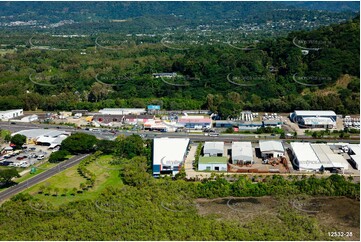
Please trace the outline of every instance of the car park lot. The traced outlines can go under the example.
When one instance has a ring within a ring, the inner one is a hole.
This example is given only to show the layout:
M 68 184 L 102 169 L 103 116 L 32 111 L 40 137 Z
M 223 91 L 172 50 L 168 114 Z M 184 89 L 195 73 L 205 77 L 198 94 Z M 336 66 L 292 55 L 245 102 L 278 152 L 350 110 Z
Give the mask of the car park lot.
M 5 153 L 0 156 L 0 165 L 2 166 L 17 167 L 25 168 L 43 161 L 49 157 L 52 151 L 48 149 L 48 146 L 30 145 L 26 145 L 26 148 L 25 148 L 21 150 L 12 151 Z

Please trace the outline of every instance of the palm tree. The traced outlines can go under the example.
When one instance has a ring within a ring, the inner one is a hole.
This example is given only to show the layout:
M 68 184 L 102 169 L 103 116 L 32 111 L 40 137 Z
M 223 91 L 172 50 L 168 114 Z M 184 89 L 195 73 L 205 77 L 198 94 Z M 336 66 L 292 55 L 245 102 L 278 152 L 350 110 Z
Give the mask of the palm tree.
M 68 188 L 63 188 L 63 194 L 61 195 L 66 196 L 67 192 L 68 192 Z
M 87 188 L 86 187 L 85 183 L 80 183 L 80 189 L 82 189 L 83 191 Z
M 46 188 L 46 186 L 45 185 L 41 185 L 39 188 L 38 193 L 41 194 L 43 193 Z
M 55 187 L 54 190 L 56 196 L 58 196 L 58 194 L 60 190 L 58 187 Z
M 51 193 L 52 189 L 50 186 L 45 188 L 45 193 L 43 194 L 48 195 Z
M 77 192 L 77 188 L 74 187 L 71 192 L 71 196 L 72 194 L 74 196 Z

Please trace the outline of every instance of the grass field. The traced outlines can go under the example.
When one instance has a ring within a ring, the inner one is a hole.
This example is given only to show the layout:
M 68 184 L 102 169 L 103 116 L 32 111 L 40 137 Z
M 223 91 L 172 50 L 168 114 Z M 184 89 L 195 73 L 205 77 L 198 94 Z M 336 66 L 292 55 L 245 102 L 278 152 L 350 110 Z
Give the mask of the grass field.
M 95 185 L 90 189 L 80 193 L 76 193 L 73 197 L 70 192 L 74 187 L 81 191 L 80 184 L 86 182 L 86 179 L 84 178 L 78 173 L 77 168 L 79 166 L 74 166 L 42 182 L 24 191 L 24 193 L 28 193 L 32 195 L 36 198 L 38 198 L 45 202 L 49 202 L 55 206 L 58 206 L 65 203 L 87 199 L 93 199 L 97 197 L 107 186 L 121 186 L 122 183 L 119 177 L 119 172 L 116 168 L 116 166 L 110 166 L 109 163 L 113 158 L 111 155 L 104 155 L 99 157 L 96 161 L 88 165 L 87 168 L 91 171 L 95 173 L 96 177 Z M 49 193 L 53 195 L 46 195 L 38 193 L 39 189 L 42 185 L 53 188 L 59 188 L 59 192 L 56 196 L 54 190 Z M 69 189 L 65 196 L 63 194 L 63 188 Z
M 57 165 L 58 164 L 54 163 L 45 162 L 45 163 L 39 166 L 37 166 L 37 170 L 36 171 L 34 174 L 30 174 L 30 171 L 22 176 L 18 178 L 13 179 L 14 182 L 19 183 L 23 182 L 35 176 L 40 174 L 45 171 Z M 28 167 L 30 168 L 16 168 L 19 173 L 27 169 L 29 170 L 32 168 Z M 0 167 L 0 169 L 9 169 L 9 167 Z M 8 188 L 0 188 L 0 191 L 3 191 L 7 189 Z

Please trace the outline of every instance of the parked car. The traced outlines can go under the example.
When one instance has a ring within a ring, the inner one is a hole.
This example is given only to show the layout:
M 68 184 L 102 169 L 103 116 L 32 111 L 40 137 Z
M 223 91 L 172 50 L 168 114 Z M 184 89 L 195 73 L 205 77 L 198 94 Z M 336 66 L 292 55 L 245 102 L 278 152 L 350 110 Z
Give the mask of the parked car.
M 43 156 L 42 154 L 38 156 L 37 160 L 40 160 L 44 159 L 44 154 Z

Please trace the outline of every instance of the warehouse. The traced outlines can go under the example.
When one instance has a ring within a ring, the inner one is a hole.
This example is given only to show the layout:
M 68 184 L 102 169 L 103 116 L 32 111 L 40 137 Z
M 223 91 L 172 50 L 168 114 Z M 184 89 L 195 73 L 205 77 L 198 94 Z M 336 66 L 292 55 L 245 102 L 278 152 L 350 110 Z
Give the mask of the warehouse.
M 233 142 L 232 145 L 232 164 L 254 164 L 253 153 L 252 145 L 251 142 Z
M 348 146 L 349 150 L 349 154 L 351 159 L 351 161 L 356 169 L 359 170 L 360 170 L 360 144 L 349 144 Z
M 12 136 L 19 134 L 23 135 L 27 137 L 27 143 L 33 143 L 35 144 L 49 146 L 49 148 L 55 148 L 56 146 L 60 146 L 61 142 L 69 136 L 71 135 L 71 133 L 66 131 L 57 130 L 51 129 L 32 129 L 28 130 L 23 130 L 12 134 Z
M 136 115 L 145 114 L 146 112 L 145 108 L 105 108 L 100 110 L 99 109 L 99 113 L 103 114 L 104 115 L 127 115 L 131 114 Z
M 259 143 L 261 154 L 264 159 L 275 157 L 280 157 L 284 156 L 284 149 L 283 145 L 281 141 L 276 141 L 272 140 L 268 141 L 264 140 L 260 140 Z
M 336 127 L 336 122 L 337 116 L 335 112 L 334 111 L 312 110 L 308 110 L 306 111 L 302 110 L 298 110 L 290 114 L 290 118 L 292 122 L 298 123 L 300 127 L 305 128 L 328 128 L 330 129 Z
M 329 170 L 340 169 L 342 170 L 349 169 L 349 165 L 347 161 L 342 155 L 336 154 L 335 154 L 327 144 L 311 144 L 311 146 L 317 157 L 324 168 Z
M 124 121 L 124 115 L 113 115 L 107 114 L 109 115 L 101 114 L 97 114 L 93 116 L 92 120 L 100 124 L 118 123 L 123 123 Z
M 0 120 L 4 121 L 8 121 L 10 119 L 14 118 L 25 115 L 23 113 L 23 109 L 14 109 L 12 110 L 0 111 Z
M 205 142 L 203 150 L 203 153 L 205 157 L 215 156 L 222 157 L 224 153 L 224 142 Z
M 294 166 L 299 170 L 302 171 L 319 171 L 322 165 L 319 160 L 317 156 L 311 146 L 310 143 L 296 142 L 291 142 L 291 147 L 294 158 L 292 161 Z
M 178 119 L 178 124 L 188 129 L 196 129 L 211 128 L 212 126 L 212 119 L 204 117 L 205 116 L 183 116 Z
M 129 124 L 133 125 L 141 123 L 143 124 L 148 122 L 152 122 L 156 119 L 155 118 L 153 115 L 125 115 L 124 118 L 124 122 L 125 124 Z
M 291 145 L 295 163 L 294 164 L 302 171 L 318 171 L 322 169 L 322 168 L 328 170 L 332 171 L 337 169 L 342 171 L 346 170 L 350 168 L 348 163 L 346 159 L 342 155 L 334 153 L 331 149 L 327 144 L 313 144 L 309 143 L 293 142 Z
M 191 141 L 187 138 L 155 138 L 153 142 L 153 176 L 158 177 L 162 175 L 170 175 L 175 176 L 179 171 L 186 157 L 188 149 L 189 141 Z
M 226 157 L 200 157 L 198 163 L 198 170 L 201 171 L 227 171 L 228 158 Z
M 247 131 L 248 130 L 257 130 L 259 128 L 263 127 L 263 122 L 243 121 L 245 122 L 242 122 L 238 123 L 238 126 L 239 130 Z

